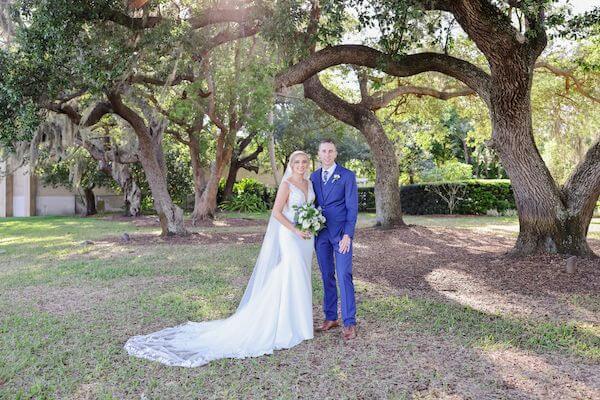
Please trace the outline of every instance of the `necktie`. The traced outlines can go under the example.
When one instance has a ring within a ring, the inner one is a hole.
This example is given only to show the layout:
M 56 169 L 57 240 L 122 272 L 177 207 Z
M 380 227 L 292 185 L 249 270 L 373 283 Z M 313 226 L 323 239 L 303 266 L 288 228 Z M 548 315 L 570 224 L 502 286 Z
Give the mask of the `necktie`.
M 326 184 L 328 179 L 328 172 L 329 171 L 325 170 L 323 176 L 323 183 Z

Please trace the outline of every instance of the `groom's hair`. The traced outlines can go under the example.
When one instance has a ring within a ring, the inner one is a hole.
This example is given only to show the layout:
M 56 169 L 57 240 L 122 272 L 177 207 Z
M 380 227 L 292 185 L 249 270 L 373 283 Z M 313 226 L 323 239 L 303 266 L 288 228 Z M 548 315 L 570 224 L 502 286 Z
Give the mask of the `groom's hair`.
M 323 138 L 325 139 L 321 139 L 319 143 L 319 147 L 322 145 L 320 144 L 328 143 L 332 144 L 336 147 L 337 147 L 335 141 L 333 139 L 329 138 Z

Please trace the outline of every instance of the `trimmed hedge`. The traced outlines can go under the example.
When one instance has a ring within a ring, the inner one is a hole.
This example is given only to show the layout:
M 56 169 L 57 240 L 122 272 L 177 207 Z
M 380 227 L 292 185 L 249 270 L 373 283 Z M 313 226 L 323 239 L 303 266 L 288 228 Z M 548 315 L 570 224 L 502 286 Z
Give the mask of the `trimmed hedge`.
M 449 210 L 445 201 L 437 194 L 427 189 L 431 186 L 449 184 L 465 184 L 466 190 L 464 197 L 458 201 L 455 211 L 456 214 L 484 215 L 489 210 L 496 210 L 501 213 L 511 209 L 516 209 L 514 198 L 510 182 L 506 180 L 470 180 L 459 182 L 446 182 L 408 185 L 401 187 L 401 198 L 403 213 L 413 215 L 444 214 L 449 214 Z M 373 211 L 375 207 L 374 187 L 359 188 L 359 211 Z

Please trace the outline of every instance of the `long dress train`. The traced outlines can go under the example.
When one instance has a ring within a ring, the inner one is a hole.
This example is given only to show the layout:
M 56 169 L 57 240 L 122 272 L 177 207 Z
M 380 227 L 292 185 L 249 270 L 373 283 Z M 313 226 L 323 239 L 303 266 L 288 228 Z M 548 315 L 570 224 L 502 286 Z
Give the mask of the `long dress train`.
M 305 340 L 313 338 L 311 267 L 313 251 L 313 239 L 301 239 L 271 217 L 255 267 L 243 297 L 235 313 L 226 319 L 202 322 L 190 322 L 145 335 L 131 337 L 124 346 L 130 355 L 163 363 L 172 366 L 195 367 L 216 359 L 253 357 L 271 353 L 275 350 L 290 348 Z M 308 199 L 301 189 L 289 184 L 290 194 L 283 213 L 290 221 L 294 219 L 292 206 L 314 201 L 314 191 L 309 181 Z

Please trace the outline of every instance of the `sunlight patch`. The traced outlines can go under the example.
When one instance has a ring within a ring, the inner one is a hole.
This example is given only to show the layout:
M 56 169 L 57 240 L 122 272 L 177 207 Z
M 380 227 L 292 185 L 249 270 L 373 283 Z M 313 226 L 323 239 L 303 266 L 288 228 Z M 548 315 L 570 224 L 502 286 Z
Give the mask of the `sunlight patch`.
M 533 398 L 548 399 L 589 398 L 600 398 L 600 388 L 598 384 L 600 380 L 600 368 L 596 368 L 594 372 L 584 366 L 580 366 L 575 360 L 538 355 L 512 348 L 483 351 L 483 356 L 489 359 L 506 385 L 518 393 L 526 393 Z

